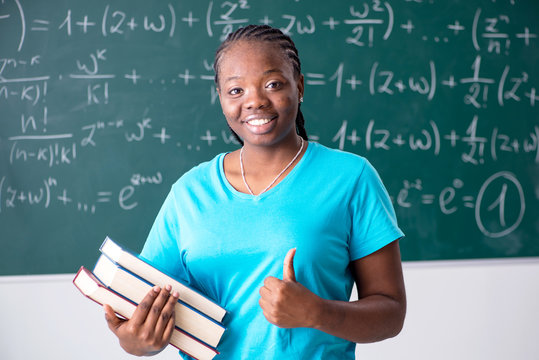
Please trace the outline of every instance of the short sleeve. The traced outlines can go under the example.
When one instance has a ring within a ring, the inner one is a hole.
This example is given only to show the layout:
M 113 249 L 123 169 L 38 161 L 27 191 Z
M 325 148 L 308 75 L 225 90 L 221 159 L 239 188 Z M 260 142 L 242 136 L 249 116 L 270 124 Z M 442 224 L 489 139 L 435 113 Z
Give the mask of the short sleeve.
M 177 204 L 173 190 L 167 196 L 158 214 L 155 219 L 140 256 L 149 261 L 155 266 L 161 270 L 179 279 L 185 280 L 185 274 L 182 267 L 181 256 L 178 245 L 179 237 L 178 211 Z
M 350 209 L 352 216 L 352 228 L 350 240 L 350 252 L 351 260 L 356 260 L 366 256 L 382 248 L 392 242 L 400 238 L 404 235 L 397 223 L 395 212 L 388 194 L 377 172 L 366 159 L 364 166 L 357 181 L 355 189 L 350 202 Z

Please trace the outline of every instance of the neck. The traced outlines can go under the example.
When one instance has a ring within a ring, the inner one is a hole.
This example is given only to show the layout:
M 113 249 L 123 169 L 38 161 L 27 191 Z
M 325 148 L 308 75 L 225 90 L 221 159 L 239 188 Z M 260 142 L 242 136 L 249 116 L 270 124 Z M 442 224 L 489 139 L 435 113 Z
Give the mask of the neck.
M 302 139 L 297 135 L 295 133 L 293 138 L 285 143 L 281 143 L 277 146 L 259 146 L 248 144 L 244 144 L 243 149 L 243 160 L 244 166 L 248 168 L 248 172 L 252 174 L 256 174 L 260 172 L 265 173 L 270 175 L 281 170 L 292 158 L 298 151 L 300 147 Z
M 290 172 L 298 159 L 304 148 L 304 140 L 298 137 L 300 142 L 299 148 L 295 152 L 293 156 L 289 156 L 286 165 L 283 165 L 281 159 L 274 161 L 274 165 L 279 163 L 279 170 L 273 170 L 266 164 L 262 167 L 259 168 L 258 173 L 251 171 L 251 184 L 249 185 L 245 172 L 245 167 L 243 157 L 244 147 L 240 151 L 240 164 L 242 180 L 246 190 L 252 195 L 260 195 L 272 187 Z M 264 183 L 268 183 L 269 184 L 264 187 Z

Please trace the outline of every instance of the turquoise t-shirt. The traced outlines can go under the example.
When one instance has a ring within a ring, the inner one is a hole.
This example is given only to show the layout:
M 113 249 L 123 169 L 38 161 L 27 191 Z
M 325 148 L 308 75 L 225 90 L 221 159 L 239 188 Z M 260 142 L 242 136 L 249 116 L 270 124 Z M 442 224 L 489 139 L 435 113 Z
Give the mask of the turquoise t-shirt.
M 330 149 L 316 143 L 309 143 L 304 155 L 288 175 L 274 187 L 258 196 L 238 192 L 228 183 L 223 170 L 224 153 L 190 170 L 174 184 L 155 221 L 141 255 L 170 273 L 187 282 L 223 306 L 228 312 L 224 319 L 226 330 L 218 347 L 220 354 L 215 359 L 354 359 L 355 344 L 314 329 L 304 328 L 282 329 L 266 321 L 259 305 L 259 290 L 267 276 L 282 277 L 284 257 L 290 248 L 297 248 L 294 263 L 296 279 L 311 291 L 326 299 L 349 301 L 353 284 L 349 263 L 372 253 L 404 235 L 397 225 L 394 211 L 387 193 L 377 173 L 367 160 L 357 155 Z

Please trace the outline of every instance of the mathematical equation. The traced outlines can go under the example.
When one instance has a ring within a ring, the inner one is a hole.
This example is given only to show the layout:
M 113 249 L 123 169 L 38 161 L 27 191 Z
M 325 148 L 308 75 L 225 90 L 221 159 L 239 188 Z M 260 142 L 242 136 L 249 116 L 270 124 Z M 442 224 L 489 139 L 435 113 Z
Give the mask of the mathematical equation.
M 50 176 L 44 179 L 37 185 L 30 189 L 26 188 L 22 188 L 17 184 L 10 184 L 8 179 L 5 176 L 0 179 L 0 214 L 15 208 L 27 206 L 30 207 L 39 207 L 43 209 L 48 209 L 54 206 L 60 206 L 80 212 L 94 214 L 98 211 L 100 206 L 111 205 L 116 205 L 122 210 L 131 210 L 138 206 L 138 202 L 136 197 L 137 189 L 145 186 L 158 185 L 163 182 L 163 177 L 160 171 L 152 175 L 133 174 L 130 178 L 128 183 L 116 192 L 109 189 L 104 189 L 95 192 L 94 196 L 86 196 L 86 199 L 78 199 L 73 196 L 67 185 L 61 185 L 61 180 Z
M 368 74 L 362 76 L 352 69 L 346 72 L 343 62 L 337 65 L 333 74 L 308 71 L 304 73 L 306 87 L 333 86 L 336 98 L 341 98 L 344 91 L 357 92 L 357 96 L 395 96 L 411 94 L 424 97 L 428 102 L 436 98 L 438 88 L 443 87 L 450 90 L 460 90 L 454 96 L 460 96 L 464 105 L 477 109 L 485 109 L 489 106 L 503 107 L 511 103 L 520 103 L 533 108 L 539 100 L 539 91 L 527 72 L 513 69 L 509 65 L 505 65 L 496 76 L 480 74 L 482 58 L 478 55 L 471 65 L 470 74 L 457 77 L 452 74 L 443 79 L 439 79 L 434 61 L 429 61 L 425 75 L 413 75 L 399 74 L 376 61 L 371 66 Z M 169 86 L 189 87 L 197 81 L 210 82 L 209 103 L 215 104 L 218 96 L 214 83 L 214 75 L 210 73 L 197 75 L 187 68 L 173 78 L 163 79 L 156 79 L 146 76 L 135 69 L 123 74 L 99 74 L 99 60 L 106 61 L 107 49 L 100 49 L 90 54 L 86 62 L 79 59 L 75 61 L 78 72 L 65 75 L 58 75 L 59 81 L 83 81 L 86 85 L 81 97 L 89 105 L 108 104 L 111 96 L 111 81 L 115 79 L 126 82 L 135 87 L 155 84 L 166 92 Z M 45 102 L 50 74 L 29 78 L 2 78 L 2 70 L 0 66 L 0 102 L 17 101 L 34 105 L 41 101 Z M 12 60 L 0 59 L 0 64 L 6 64 Z M 203 66 L 209 71 L 213 71 L 207 63 Z M 445 98 L 448 94 L 439 95 Z
M 162 200 L 147 195 L 167 188 L 181 173 L 221 152 L 239 148 L 237 140 L 231 135 L 221 111 L 212 62 L 216 47 L 229 33 L 246 24 L 269 24 L 291 35 L 300 52 L 305 90 L 302 108 L 309 140 L 364 156 L 383 165 L 402 160 L 383 177 L 396 210 L 403 215 L 402 227 L 414 230 L 409 218 L 422 215 L 435 216 L 440 228 L 461 220 L 474 222 L 477 230 L 472 241 L 518 234 L 533 237 L 536 228 L 529 220 L 539 207 L 535 186 L 539 157 L 537 50 L 539 29 L 529 1 L 492 0 L 456 5 L 439 0 L 372 0 L 313 4 L 305 0 L 247 1 L 185 1 L 149 3 L 121 1 L 74 2 L 55 4 L 15 0 L 0 1 L 0 31 L 3 35 L 0 52 L 0 227 L 27 210 L 36 217 L 35 229 L 42 227 L 44 218 L 71 220 L 73 229 L 126 213 L 136 221 L 144 209 L 157 208 Z M 452 239 L 426 231 L 417 242 Z
M 346 145 L 356 146 L 363 143 L 366 151 L 377 150 L 383 150 L 387 151 L 407 149 L 413 151 L 431 152 L 435 157 L 440 154 L 443 145 L 448 145 L 450 149 L 455 149 L 460 145 L 467 149 L 460 154 L 460 160 L 464 163 L 476 165 L 485 163 L 485 157 L 490 155 L 490 160 L 497 161 L 502 154 L 530 154 L 530 160 L 539 164 L 539 126 L 534 126 L 524 139 L 513 137 L 503 132 L 497 127 L 491 128 L 490 133 L 483 136 L 478 132 L 479 122 L 479 116 L 474 116 L 464 134 L 459 134 L 454 128 L 441 135 L 437 122 L 430 120 L 428 128 L 421 129 L 416 133 L 406 133 L 396 130 L 376 126 L 376 121 L 372 119 L 368 121 L 365 131 L 361 132 L 350 126 L 345 119 L 332 140 L 342 151 Z
M 451 215 L 457 212 L 472 209 L 479 230 L 489 237 L 500 237 L 506 235 L 518 227 L 525 213 L 526 205 L 523 188 L 514 174 L 507 172 L 498 172 L 488 177 L 475 193 L 470 193 L 461 179 L 454 179 L 450 185 L 445 187 L 436 194 L 425 192 L 422 179 L 406 180 L 401 181 L 403 185 L 396 196 L 391 196 L 394 206 L 406 209 L 419 206 L 436 206 L 438 211 L 445 215 Z M 51 177 L 46 178 L 38 185 L 31 189 L 23 189 L 15 184 L 9 184 L 4 177 L 0 178 L 0 213 L 19 207 L 39 207 L 46 209 L 55 206 L 67 207 L 76 211 L 95 215 L 104 206 L 117 206 L 122 210 L 129 211 L 140 205 L 137 199 L 137 189 L 143 186 L 162 184 L 163 179 L 161 172 L 149 176 L 144 176 L 140 174 L 132 174 L 129 183 L 117 191 L 106 189 L 96 191 L 93 198 L 83 200 L 74 198 L 66 186 L 61 186 L 58 179 Z M 493 223 L 484 221 L 485 216 L 491 219 L 494 212 L 497 221 Z
M 412 132 L 408 130 L 390 129 L 378 126 L 374 118 L 368 121 L 364 131 L 350 125 L 346 119 L 331 140 L 340 150 L 354 148 L 362 144 L 365 150 L 401 151 L 405 149 L 414 152 L 428 152 L 437 157 L 446 145 L 450 151 L 464 148 L 460 155 L 460 162 L 473 165 L 484 164 L 487 156 L 493 161 L 498 161 L 500 157 L 525 155 L 529 155 L 531 161 L 539 164 L 539 125 L 535 125 L 524 137 L 515 137 L 503 132 L 497 125 L 484 134 L 484 130 L 480 130 L 479 118 L 476 114 L 471 120 L 464 134 L 452 129 L 445 133 L 441 133 L 436 122 L 431 120 L 428 127 Z M 7 139 L 12 141 L 9 157 L 9 163 L 33 161 L 46 163 L 51 167 L 58 165 L 69 165 L 76 160 L 80 148 L 96 147 L 103 136 L 119 135 L 121 140 L 127 142 L 139 142 L 150 139 L 154 145 L 171 143 L 178 147 L 182 147 L 189 151 L 201 151 L 201 144 L 182 144 L 164 125 L 154 130 L 151 118 L 143 118 L 128 130 L 108 132 L 108 129 L 118 130 L 126 127 L 124 120 L 120 120 L 105 122 L 99 121 L 93 124 L 85 125 L 80 128 L 80 134 L 68 133 L 52 135 L 28 135 L 12 136 Z M 198 136 L 199 141 L 209 147 L 218 142 L 225 144 L 238 144 L 230 132 L 224 129 L 217 132 L 207 129 Z M 313 134 L 309 138 L 314 141 L 320 141 L 321 135 Z M 35 146 L 36 140 L 41 140 L 46 144 Z M 29 123 L 22 122 L 23 133 Z
M 104 122 L 100 121 L 82 126 L 78 132 L 55 134 L 46 134 L 45 121 L 31 117 L 26 118 L 22 115 L 21 122 L 22 135 L 11 136 L 7 138 L 11 143 L 9 154 L 9 164 L 32 162 L 45 164 L 51 167 L 74 164 L 80 151 L 86 148 L 95 148 L 103 137 L 118 136 L 126 143 L 137 143 L 145 140 L 150 141 L 155 145 L 172 143 L 176 148 L 183 148 L 189 151 L 201 151 L 200 141 L 210 147 L 216 142 L 220 141 L 225 144 L 239 144 L 228 130 L 223 129 L 217 135 L 209 129 L 200 135 L 197 143 L 182 143 L 167 131 L 167 127 L 162 126 L 154 129 L 152 119 L 148 117 L 138 120 L 133 124 L 126 125 L 126 121 L 122 119 Z M 28 128 L 38 133 L 28 133 Z M 46 106 L 43 114 L 47 114 Z M 40 124 L 43 129 L 39 131 Z
M 465 183 L 459 178 L 453 179 L 450 185 L 443 188 L 438 193 L 426 192 L 422 179 L 404 180 L 403 185 L 396 196 L 391 196 L 395 206 L 408 209 L 419 206 L 427 207 L 436 206 L 438 211 L 445 215 L 450 215 L 465 209 L 472 209 L 478 229 L 485 235 L 492 238 L 502 237 L 510 233 L 520 225 L 526 210 L 526 202 L 522 186 L 514 174 L 502 171 L 489 176 L 475 193 L 466 190 Z M 487 217 L 491 221 L 484 221 Z
M 352 46 L 363 47 L 373 47 L 376 40 L 384 41 L 389 39 L 394 31 L 400 31 L 411 36 L 416 35 L 420 30 L 408 13 L 400 15 L 392 6 L 390 1 L 370 0 L 347 6 L 345 8 L 347 15 L 342 17 L 322 15 L 318 19 L 315 15 L 283 12 L 273 18 L 257 7 L 256 2 L 246 0 L 234 1 L 208 1 L 204 8 L 196 11 L 191 10 L 177 9 L 178 5 L 170 3 L 156 5 L 150 14 L 140 15 L 134 14 L 132 10 L 108 4 L 104 5 L 98 15 L 91 15 L 77 10 L 67 9 L 63 18 L 57 22 L 44 17 L 32 18 L 25 15 L 22 0 L 7 0 L 2 3 L 0 21 L 11 21 L 16 18 L 20 23 L 17 46 L 18 52 L 22 49 L 28 32 L 34 33 L 54 31 L 62 32 L 69 37 L 99 34 L 103 37 L 123 36 L 143 32 L 155 33 L 167 37 L 181 36 L 185 28 L 204 32 L 210 37 L 219 35 L 221 40 L 237 27 L 253 23 L 269 24 L 280 28 L 285 34 L 310 35 L 316 33 L 321 28 L 327 31 L 334 31 L 346 26 L 346 35 L 341 41 Z M 490 53 L 509 55 L 512 43 L 519 41 L 522 46 L 530 46 L 530 42 L 537 39 L 537 34 L 530 31 L 531 24 L 523 24 L 519 30 L 515 31 L 508 27 L 514 23 L 508 14 L 493 13 L 487 9 L 477 8 L 472 17 L 466 21 L 456 19 L 452 22 L 441 24 L 442 31 L 419 35 L 422 41 L 432 41 L 438 43 L 447 43 L 465 33 L 476 50 L 480 51 L 484 48 Z M 433 5 L 434 1 L 415 1 L 408 5 Z M 283 3 L 287 8 L 294 9 L 293 3 Z M 512 2 L 508 2 L 506 7 L 519 6 Z

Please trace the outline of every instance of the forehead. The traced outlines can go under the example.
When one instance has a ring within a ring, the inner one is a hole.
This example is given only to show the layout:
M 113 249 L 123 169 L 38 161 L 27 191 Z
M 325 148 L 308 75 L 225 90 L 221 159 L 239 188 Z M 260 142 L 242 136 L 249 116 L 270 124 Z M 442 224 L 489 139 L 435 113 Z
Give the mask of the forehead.
M 277 69 L 285 73 L 293 73 L 293 68 L 292 64 L 278 44 L 272 43 L 268 41 L 245 40 L 241 40 L 233 43 L 224 51 L 219 68 L 219 72 L 223 75 L 230 72 L 235 73 L 241 71 L 264 72 L 271 69 L 273 70 Z

